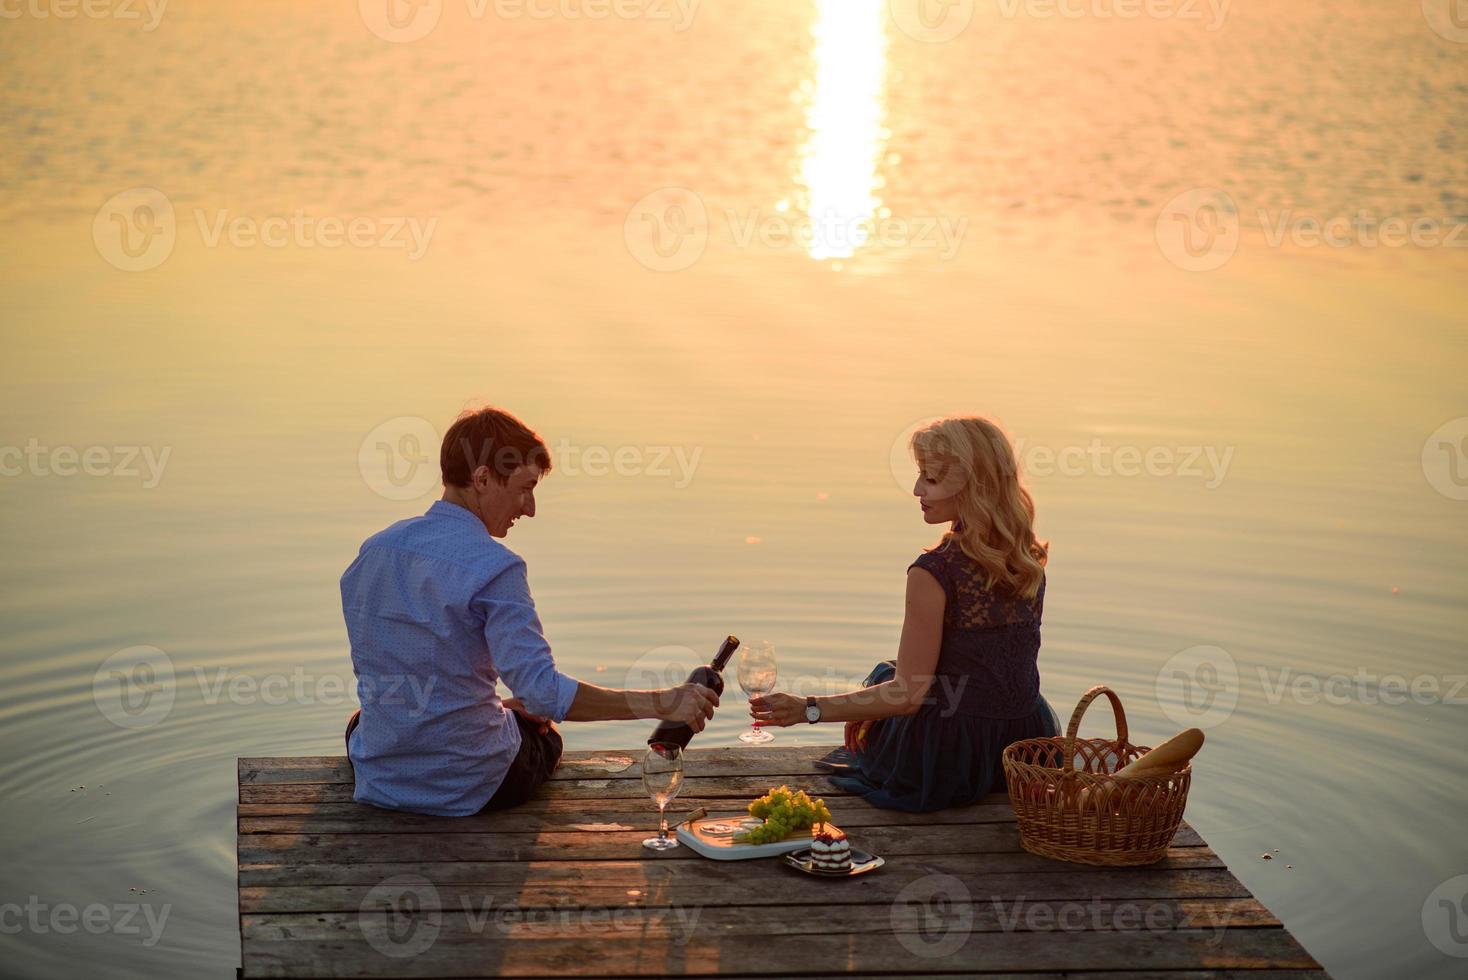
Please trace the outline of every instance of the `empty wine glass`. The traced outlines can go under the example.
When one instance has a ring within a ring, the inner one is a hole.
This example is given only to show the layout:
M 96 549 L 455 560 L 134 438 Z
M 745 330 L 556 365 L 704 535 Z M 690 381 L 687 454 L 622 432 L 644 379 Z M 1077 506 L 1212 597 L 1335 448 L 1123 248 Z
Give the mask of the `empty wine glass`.
M 746 645 L 740 656 L 737 669 L 738 680 L 741 688 L 750 699 L 768 694 L 774 690 L 777 677 L 777 667 L 773 645 L 767 640 Z M 766 729 L 758 727 L 752 722 L 751 729 L 738 735 L 740 741 L 747 743 L 763 743 L 773 740 L 774 735 Z
M 644 839 L 643 846 L 656 851 L 666 850 L 679 846 L 677 840 L 668 836 L 668 826 L 665 814 L 666 807 L 677 795 L 683 782 L 683 766 L 682 749 L 676 744 L 659 742 L 651 745 L 643 758 L 642 767 L 642 782 L 645 791 L 658 806 L 660 824 L 658 836 Z

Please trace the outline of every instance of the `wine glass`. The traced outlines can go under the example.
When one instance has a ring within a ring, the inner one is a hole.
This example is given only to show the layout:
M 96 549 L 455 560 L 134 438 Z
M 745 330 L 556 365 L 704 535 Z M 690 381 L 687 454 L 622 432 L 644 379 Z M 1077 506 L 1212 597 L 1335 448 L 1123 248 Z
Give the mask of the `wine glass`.
M 660 823 L 658 836 L 644 839 L 643 846 L 656 851 L 662 851 L 679 846 L 676 838 L 669 838 L 665 808 L 677 795 L 683 783 L 683 760 L 681 747 L 672 743 L 659 742 L 651 745 L 643 758 L 642 767 L 642 782 L 645 791 L 658 806 Z
M 777 677 L 777 668 L 773 644 L 767 641 L 760 641 L 746 646 L 740 656 L 737 669 L 738 680 L 741 688 L 750 699 L 768 694 L 774 690 Z M 740 741 L 752 744 L 764 743 L 773 740 L 774 734 L 757 726 L 752 721 L 750 730 L 738 735 Z

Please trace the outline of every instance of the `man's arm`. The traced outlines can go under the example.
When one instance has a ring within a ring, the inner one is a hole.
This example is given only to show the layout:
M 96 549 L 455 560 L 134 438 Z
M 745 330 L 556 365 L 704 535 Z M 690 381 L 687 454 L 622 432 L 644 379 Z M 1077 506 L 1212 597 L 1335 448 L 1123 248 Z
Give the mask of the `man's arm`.
M 688 725 L 696 732 L 701 731 L 719 703 L 718 695 L 705 686 L 689 683 L 661 691 L 604 688 L 579 681 L 576 696 L 566 716 L 567 721 L 654 719 L 678 721 Z
M 497 671 L 528 713 L 557 721 L 657 719 L 680 721 L 700 732 L 718 704 L 718 696 L 708 688 L 691 683 L 664 690 L 624 690 L 601 687 L 574 679 L 557 670 L 530 594 L 523 561 L 516 561 L 493 579 L 474 600 L 485 615 L 485 637 Z

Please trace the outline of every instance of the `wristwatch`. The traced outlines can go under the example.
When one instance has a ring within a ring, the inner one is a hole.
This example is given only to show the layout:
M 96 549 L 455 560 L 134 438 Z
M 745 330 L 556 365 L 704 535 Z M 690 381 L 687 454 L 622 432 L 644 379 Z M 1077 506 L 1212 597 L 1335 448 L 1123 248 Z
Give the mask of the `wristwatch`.
M 806 720 L 810 723 L 816 723 L 820 721 L 821 713 L 820 708 L 814 695 L 807 698 L 805 713 Z

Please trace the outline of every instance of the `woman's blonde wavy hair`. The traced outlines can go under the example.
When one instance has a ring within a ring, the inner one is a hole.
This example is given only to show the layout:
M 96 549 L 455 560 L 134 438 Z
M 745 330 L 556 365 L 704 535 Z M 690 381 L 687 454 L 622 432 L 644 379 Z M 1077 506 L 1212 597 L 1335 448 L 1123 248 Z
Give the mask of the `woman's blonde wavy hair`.
M 1031 598 L 1039 592 L 1050 543 L 1039 541 L 1034 532 L 1035 507 L 1031 495 L 1020 482 L 1015 454 L 1009 439 L 997 425 L 982 417 L 962 416 L 938 420 L 915 431 L 910 442 L 912 454 L 924 473 L 937 479 L 963 481 L 955 494 L 959 518 L 936 547 L 952 543 L 981 566 L 987 577 L 987 587 Z

